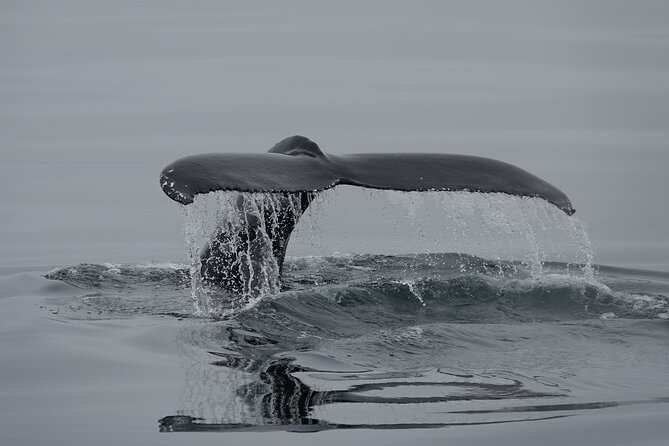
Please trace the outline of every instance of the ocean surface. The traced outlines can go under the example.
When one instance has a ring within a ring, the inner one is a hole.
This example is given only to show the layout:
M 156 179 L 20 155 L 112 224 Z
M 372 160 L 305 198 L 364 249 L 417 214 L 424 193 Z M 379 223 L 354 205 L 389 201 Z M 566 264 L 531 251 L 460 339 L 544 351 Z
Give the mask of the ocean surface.
M 669 273 L 588 264 L 588 238 L 581 225 L 569 226 L 575 252 L 585 256 L 586 263 L 545 260 L 547 249 L 570 244 L 556 241 L 565 222 L 574 220 L 541 200 L 489 194 L 431 192 L 428 197 L 446 196 L 455 217 L 448 239 L 457 239 L 458 229 L 475 227 L 466 220 L 484 211 L 498 216 L 482 226 L 491 238 L 510 241 L 515 234 L 527 242 L 519 249 L 534 254 L 517 261 L 485 258 L 463 253 L 357 254 L 288 257 L 280 287 L 239 297 L 203 285 L 198 268 L 188 263 L 80 263 L 43 271 L 5 268 L 1 276 L 3 360 L 0 370 L 7 386 L 3 390 L 3 434 L 11 443 L 60 441 L 79 442 L 90 434 L 112 442 L 150 432 L 235 435 L 231 440 L 275 441 L 267 432 L 280 433 L 280 445 L 313 441 L 296 433 L 346 432 L 355 441 L 386 441 L 384 431 L 402 432 L 392 443 L 422 438 L 427 443 L 464 435 L 468 442 L 494 438 L 501 444 L 517 444 L 554 430 L 555 445 L 571 440 L 582 444 L 662 444 L 668 431 L 662 420 L 669 416 L 669 342 Z M 187 247 L 195 232 L 212 226 L 208 214 L 219 215 L 231 201 L 202 199 L 185 208 L 184 231 Z M 427 193 L 370 192 L 372 202 L 389 195 L 388 207 L 403 199 L 415 215 L 407 214 L 404 222 L 434 245 L 437 238 L 414 220 L 431 201 L 415 199 Z M 149 444 L 160 444 L 164 438 L 149 437 Z M 525 224 L 512 219 L 514 210 Z M 345 441 L 337 435 L 326 441 Z M 465 239 L 474 246 L 472 233 Z
M 334 444 L 666 445 L 669 434 L 669 175 L 669 33 L 669 3 L 662 1 L 572 0 L 366 1 L 94 1 L 0 0 L 0 329 L 0 445 Z M 310 137 L 327 153 L 435 152 L 487 156 L 517 165 L 555 185 L 569 196 L 577 212 L 573 219 L 540 200 L 489 194 L 399 193 L 340 187 L 319 195 L 300 220 L 290 241 L 282 282 L 272 282 L 260 292 L 237 298 L 203 286 L 197 276 L 197 254 L 220 221 L 230 218 L 218 196 L 208 196 L 185 209 L 164 196 L 157 181 L 162 168 L 181 156 L 211 152 L 261 153 L 293 133 Z

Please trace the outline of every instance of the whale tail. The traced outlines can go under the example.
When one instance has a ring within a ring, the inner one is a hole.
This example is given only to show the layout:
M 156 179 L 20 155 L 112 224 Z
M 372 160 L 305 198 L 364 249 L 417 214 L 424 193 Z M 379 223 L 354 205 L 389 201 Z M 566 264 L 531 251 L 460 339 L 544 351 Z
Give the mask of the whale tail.
M 405 191 L 462 191 L 506 194 L 541 198 L 570 215 L 575 212 L 568 197 L 556 187 L 524 170 L 510 164 L 491 159 L 464 155 L 426 153 L 422 154 L 406 153 L 327 155 L 314 142 L 303 136 L 292 136 L 279 142 L 265 154 L 235 154 L 223 153 L 188 156 L 172 163 L 162 171 L 160 179 L 162 189 L 171 199 L 186 205 L 193 203 L 195 195 L 219 190 L 258 193 L 272 193 L 272 198 L 267 204 L 253 205 L 245 194 L 240 194 L 233 206 L 244 221 L 243 227 L 221 226 L 201 253 L 201 275 L 203 279 L 235 294 L 249 294 L 258 289 L 254 281 L 261 280 L 254 269 L 271 250 L 277 277 L 280 276 L 290 235 L 302 214 L 308 207 L 317 192 L 342 184 L 369 188 Z

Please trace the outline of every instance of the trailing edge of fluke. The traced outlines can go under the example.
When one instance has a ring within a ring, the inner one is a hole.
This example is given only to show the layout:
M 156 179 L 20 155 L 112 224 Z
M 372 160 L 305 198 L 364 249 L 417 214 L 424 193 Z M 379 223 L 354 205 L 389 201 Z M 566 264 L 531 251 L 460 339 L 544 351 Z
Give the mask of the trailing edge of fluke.
M 571 216 L 575 211 L 567 196 L 551 184 L 516 166 L 492 159 L 467 155 L 424 153 L 385 153 L 336 155 L 327 155 L 321 151 L 317 144 L 303 136 L 291 136 L 279 142 L 265 154 L 241 154 L 225 153 L 203 154 L 184 157 L 165 167 L 160 176 L 161 188 L 171 199 L 183 204 L 191 204 L 195 195 L 220 190 L 228 190 L 246 192 L 316 192 L 342 184 L 377 189 L 408 191 L 464 191 L 488 193 L 504 193 L 512 195 L 542 198 Z

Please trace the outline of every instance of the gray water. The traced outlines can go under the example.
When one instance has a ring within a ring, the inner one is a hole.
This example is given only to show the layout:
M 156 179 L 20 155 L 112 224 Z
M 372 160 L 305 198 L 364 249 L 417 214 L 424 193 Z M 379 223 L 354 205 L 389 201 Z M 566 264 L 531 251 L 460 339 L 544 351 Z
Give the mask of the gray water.
M 668 4 L 650 1 L 286 2 L 67 2 L 0 1 L 0 302 L 0 440 L 4 444 L 216 443 L 433 444 L 449 441 L 465 444 L 665 444 L 667 436 L 667 285 L 669 268 L 667 146 L 669 105 Z M 462 219 L 450 220 L 443 204 L 395 196 L 380 200 L 364 191 L 338 190 L 301 221 L 291 242 L 284 289 L 240 313 L 195 314 L 181 212 L 157 187 L 160 169 L 182 155 L 209 152 L 263 152 L 283 137 L 298 133 L 311 137 L 326 152 L 443 152 L 486 156 L 514 163 L 567 192 L 594 247 L 594 278 L 583 273 L 584 251 L 559 217 L 531 219 L 541 250 L 535 250 L 525 237 L 494 239 L 471 215 L 481 215 L 481 201 L 468 217 L 466 202 L 455 198 Z M 291 434 L 293 430 L 319 430 L 318 437 Z

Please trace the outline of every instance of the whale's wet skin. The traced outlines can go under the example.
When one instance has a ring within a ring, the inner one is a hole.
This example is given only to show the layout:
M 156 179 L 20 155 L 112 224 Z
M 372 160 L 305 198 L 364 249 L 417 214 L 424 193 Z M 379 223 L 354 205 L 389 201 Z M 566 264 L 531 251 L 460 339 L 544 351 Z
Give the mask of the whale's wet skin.
M 509 211 L 481 225 L 484 240 L 522 238 L 527 255 L 519 261 L 504 260 L 498 244 L 485 258 L 466 254 L 352 255 L 287 257 L 281 282 L 277 282 L 276 265 L 271 259 L 257 271 L 267 273 L 258 292 L 236 296 L 205 286 L 197 260 L 202 242 L 220 224 L 233 222 L 215 205 L 192 207 L 187 216 L 186 232 L 192 264 L 84 264 L 51 270 L 46 277 L 76 286 L 80 292 L 51 299 L 46 309 L 73 324 L 89 321 L 121 321 L 145 318 L 179 323 L 177 343 L 184 366 L 178 401 L 171 412 L 156 414 L 160 431 L 290 430 L 305 431 L 344 428 L 404 428 L 507 423 L 581 416 L 615 408 L 660 408 L 666 412 L 669 395 L 665 377 L 669 375 L 669 274 L 587 265 L 591 256 L 584 232 L 564 219 L 559 225 L 577 246 L 575 263 L 547 260 L 541 230 L 551 218 L 541 218 L 544 208 L 524 198 L 489 198 L 512 207 L 486 204 L 487 215 Z M 267 197 L 249 196 L 255 206 L 268 205 Z M 447 236 L 461 232 L 457 214 Z M 469 210 L 461 213 L 475 217 L 480 210 Z M 525 217 L 516 221 L 518 209 L 525 210 Z M 461 199 L 445 194 L 445 201 Z M 226 205 L 225 196 L 213 200 Z

